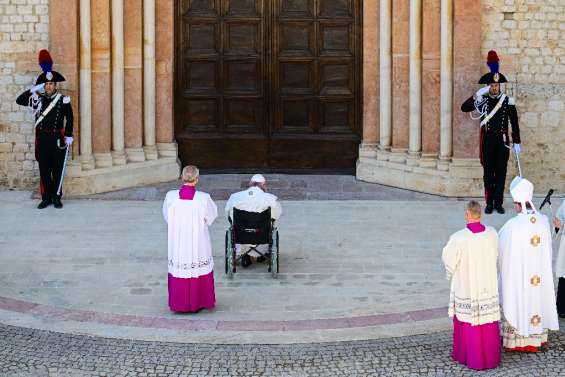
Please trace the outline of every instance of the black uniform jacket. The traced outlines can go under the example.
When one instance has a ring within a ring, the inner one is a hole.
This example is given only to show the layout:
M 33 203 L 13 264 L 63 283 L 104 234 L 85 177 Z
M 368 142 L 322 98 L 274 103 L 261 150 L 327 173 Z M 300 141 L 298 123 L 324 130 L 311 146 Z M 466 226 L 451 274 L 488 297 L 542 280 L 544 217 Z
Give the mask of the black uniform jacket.
M 506 97 L 502 106 L 486 125 L 487 134 L 490 133 L 501 133 L 506 134 L 508 130 L 508 121 L 511 125 L 512 139 L 513 143 L 520 144 L 520 136 L 517 111 L 515 105 L 509 103 L 511 97 Z M 489 114 L 499 101 L 500 97 L 496 98 L 486 95 L 486 114 Z M 462 104 L 461 109 L 464 112 L 470 112 L 475 110 L 474 99 L 475 98 L 471 97 Z M 482 120 L 485 117 L 481 117 Z
M 55 106 L 36 127 L 47 131 L 54 130 L 62 130 L 64 127 L 64 136 L 68 136 L 71 137 L 73 133 L 73 114 L 70 99 L 65 96 L 61 96 L 59 100 Z M 23 106 L 30 106 L 29 101 L 32 94 L 29 89 L 16 98 L 16 103 Z M 42 112 L 50 105 L 51 101 L 55 98 L 56 94 L 52 95 L 54 96 L 49 97 L 45 95 L 39 95 L 41 100 L 40 107 L 41 108 L 36 117 L 39 117 Z M 66 124 L 63 122 L 66 117 Z

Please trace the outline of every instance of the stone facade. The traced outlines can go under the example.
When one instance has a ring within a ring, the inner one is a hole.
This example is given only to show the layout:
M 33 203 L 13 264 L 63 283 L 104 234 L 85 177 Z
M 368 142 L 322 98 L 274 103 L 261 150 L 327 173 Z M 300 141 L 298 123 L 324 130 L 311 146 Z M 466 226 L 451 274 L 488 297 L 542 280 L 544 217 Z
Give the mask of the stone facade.
M 35 160 L 34 149 L 33 116 L 15 103 L 15 98 L 25 88 L 30 86 L 38 73 L 37 56 L 38 51 L 48 45 L 49 39 L 49 11 L 48 0 L 0 0 L 0 84 L 3 88 L 0 92 L 0 185 L 18 188 L 28 188 L 37 183 L 39 174 L 38 165 Z
M 426 14 L 443 12 L 444 5 L 453 5 L 453 47 L 453 113 L 450 122 L 444 122 L 445 108 L 441 110 L 440 116 L 426 120 L 425 115 L 433 115 L 438 109 L 437 103 L 423 104 L 421 117 L 423 142 L 420 146 L 421 155 L 405 153 L 407 142 L 395 142 L 395 132 L 402 141 L 414 118 L 420 118 L 416 112 L 395 125 L 394 116 L 399 111 L 393 107 L 392 145 L 382 138 L 379 143 L 368 137 L 369 133 L 365 132 L 357 169 L 357 177 L 363 180 L 445 195 L 482 195 L 482 170 L 478 162 L 478 123 L 459 110 L 460 104 L 480 86 L 476 83 L 481 74 L 487 72 L 486 57 L 488 50 L 495 49 L 501 58 L 501 70 L 511 81 L 506 86 L 506 92 L 516 98 L 520 118 L 523 152 L 521 156 L 523 175 L 532 180 L 538 193 L 545 193 L 550 187 L 561 193 L 565 193 L 565 167 L 562 162 L 565 149 L 565 103 L 565 0 L 524 0 L 442 1 L 439 12 L 436 8 L 439 1 L 422 1 L 423 19 L 423 58 L 426 62 L 426 40 L 431 46 L 435 28 L 426 27 Z M 432 130 L 443 130 L 446 124 L 452 129 L 441 141 L 447 140 L 451 147 L 437 153 L 437 143 Z M 401 34 L 405 44 L 408 39 L 406 31 L 402 34 L 393 28 L 392 70 L 407 71 L 395 58 L 395 40 Z M 409 3 L 404 0 L 392 1 L 392 14 L 398 13 Z M 508 182 L 516 175 L 515 160 L 512 156 L 509 162 Z M 433 96 L 426 95 L 426 84 L 434 83 L 433 76 L 423 82 L 422 101 Z M 374 43 L 370 50 L 365 45 L 365 52 L 380 48 Z M 388 0 L 380 0 L 381 9 Z M 408 98 L 407 90 L 402 88 L 401 92 Z M 399 81 L 399 77 L 393 75 L 393 82 Z M 443 23 L 440 35 L 445 36 Z M 364 93 L 377 97 L 366 89 Z M 422 70 L 425 77 L 426 67 L 425 63 Z M 399 15 L 395 20 L 403 20 Z M 443 72 L 440 83 L 444 80 Z
M 478 125 L 458 110 L 461 101 L 478 87 L 476 80 L 486 70 L 485 57 L 488 49 L 496 49 L 501 57 L 501 70 L 511 79 L 506 90 L 517 99 L 523 137 L 523 167 L 525 175 L 532 180 L 540 192 L 550 187 L 565 193 L 565 171 L 560 156 L 565 150 L 565 103 L 565 0 L 471 0 L 466 2 L 433 0 L 410 2 L 406 0 L 364 1 L 363 136 L 356 176 L 362 180 L 446 195 L 482 195 L 482 170 L 478 163 Z M 81 11 L 77 0 L 0 0 L 0 83 L 4 85 L 0 98 L 0 185 L 17 188 L 36 187 L 39 171 L 34 159 L 33 116 L 13 102 L 18 94 L 31 85 L 38 72 L 37 53 L 41 48 L 50 48 L 57 68 L 69 79 L 62 89 L 72 98 L 76 119 L 73 159 L 68 170 L 67 193 L 97 192 L 169 179 L 178 173 L 173 120 L 173 2 L 169 0 L 145 0 L 145 4 L 155 4 L 155 73 L 158 78 L 153 108 L 156 126 L 145 127 L 144 110 L 148 106 L 143 97 L 126 94 L 143 92 L 143 20 L 141 0 L 124 0 L 124 26 L 110 24 L 111 4 L 110 0 L 91 0 L 92 59 L 84 59 L 79 36 Z M 390 28 L 390 72 L 393 88 L 383 87 L 380 46 L 382 39 L 381 8 L 388 3 L 394 20 Z M 121 68 L 125 75 L 125 114 L 110 111 L 121 102 L 111 103 L 111 72 Z M 445 41 L 440 41 L 441 3 L 452 6 L 453 51 L 444 52 Z M 122 64 L 115 65 L 112 29 L 123 26 Z M 92 99 L 80 95 L 82 69 L 92 80 Z M 409 29 L 421 26 L 421 41 L 409 39 Z M 453 92 L 443 97 L 442 79 L 452 83 Z M 446 64 L 453 67 L 452 77 L 444 77 L 440 68 Z M 88 124 L 89 137 L 81 129 L 81 121 Z M 383 109 L 391 109 L 388 119 L 383 119 Z M 74 18 L 52 9 L 66 9 Z M 515 173 L 511 160 L 509 178 Z M 383 96 L 391 88 L 395 96 Z M 94 87 L 101 82 L 107 83 L 102 89 Z M 84 101 L 92 106 L 79 108 Z M 414 78 L 422 84 L 411 85 Z M 452 115 L 443 111 L 451 107 Z M 67 25 L 64 29 L 52 25 Z M 418 3 L 422 12 L 414 8 Z M 89 60 L 91 65 L 80 63 Z
M 511 82 L 507 86 L 507 92 L 515 96 L 520 119 L 522 143 L 522 173 L 536 185 L 536 191 L 542 193 L 552 187 L 561 193 L 565 193 L 565 166 L 564 162 L 565 148 L 565 0 L 484 0 L 482 16 L 482 48 L 484 57 L 490 49 L 496 49 L 501 59 L 501 70 Z M 514 165 L 510 162 L 508 180 L 515 173 Z

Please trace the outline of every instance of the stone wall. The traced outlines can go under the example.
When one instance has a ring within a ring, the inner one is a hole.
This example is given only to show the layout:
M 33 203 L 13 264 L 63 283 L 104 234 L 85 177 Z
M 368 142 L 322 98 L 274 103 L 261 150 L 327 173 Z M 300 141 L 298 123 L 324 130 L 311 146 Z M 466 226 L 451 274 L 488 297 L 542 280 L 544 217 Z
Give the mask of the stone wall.
M 565 166 L 562 162 L 565 148 L 565 0 L 482 0 L 482 48 L 484 57 L 489 49 L 497 49 L 501 58 L 501 70 L 511 81 L 506 90 L 516 97 L 520 116 L 523 145 L 522 163 L 525 175 L 536 184 L 536 190 L 541 193 L 551 187 L 565 194 Z M 0 186 L 30 188 L 38 183 L 38 167 L 34 157 L 33 119 L 31 114 L 15 104 L 15 98 L 23 90 L 31 85 L 39 71 L 37 60 L 38 50 L 49 47 L 49 0 L 0 0 L 0 83 L 2 87 L 0 94 Z M 510 161 L 508 179 L 514 175 L 514 163 Z M 57 56 L 53 57 L 57 70 Z
M 522 167 L 524 176 L 533 181 L 537 192 L 544 193 L 551 187 L 565 194 L 565 99 L 565 0 L 483 0 L 482 32 L 483 36 L 482 50 L 486 60 L 487 51 L 494 48 L 499 54 L 501 61 L 501 70 L 507 77 L 511 83 L 507 85 L 507 91 L 516 98 L 519 113 L 522 143 Z M 511 160 L 508 177 L 510 181 L 515 171 Z
M 17 95 L 32 84 L 39 71 L 37 56 L 39 50 L 48 47 L 49 29 L 48 0 L 0 0 L 0 84 L 2 88 L 0 92 L 0 186 L 5 186 L 19 188 L 29 188 L 37 183 L 39 174 L 38 167 L 34 154 L 33 116 L 15 102 Z

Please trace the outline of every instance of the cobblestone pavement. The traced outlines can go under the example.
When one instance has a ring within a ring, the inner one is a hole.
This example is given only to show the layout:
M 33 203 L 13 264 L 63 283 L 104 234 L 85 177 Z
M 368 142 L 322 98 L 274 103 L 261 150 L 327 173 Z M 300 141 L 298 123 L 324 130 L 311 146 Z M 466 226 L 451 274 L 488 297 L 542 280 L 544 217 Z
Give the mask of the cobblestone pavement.
M 478 372 L 467 369 L 450 360 L 451 332 L 444 332 L 428 335 L 369 341 L 311 344 L 305 345 L 199 345 L 121 340 L 55 333 L 39 330 L 0 325 L 0 375 L 12 377 L 67 376 L 71 377 L 96 376 L 430 376 L 565 376 L 565 333 L 553 333 L 550 337 L 550 348 L 547 352 L 536 354 L 504 353 L 502 366 L 494 370 Z

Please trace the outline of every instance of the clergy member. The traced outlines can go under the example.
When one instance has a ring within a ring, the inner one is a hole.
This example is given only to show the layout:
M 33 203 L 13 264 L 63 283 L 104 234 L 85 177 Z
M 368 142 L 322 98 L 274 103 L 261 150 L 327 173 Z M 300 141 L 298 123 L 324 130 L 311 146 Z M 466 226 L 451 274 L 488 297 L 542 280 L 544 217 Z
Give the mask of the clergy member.
M 233 208 L 249 212 L 253 212 L 260 213 L 270 208 L 271 210 L 271 219 L 278 220 L 282 213 L 282 208 L 277 196 L 268 192 L 266 178 L 260 174 L 256 174 L 251 177 L 248 185 L 248 189 L 231 194 L 229 199 L 226 204 L 225 210 L 229 217 L 233 218 Z M 257 256 L 260 263 L 264 258 L 252 252 L 243 256 L 241 262 L 243 267 L 249 266 L 252 262 L 249 254 Z M 237 254 L 241 254 L 241 249 L 249 249 L 248 245 L 236 245 L 236 250 Z M 263 251 L 267 252 L 267 245 L 261 245 L 265 249 Z
M 500 364 L 501 356 L 499 325 L 500 316 L 497 273 L 498 237 L 496 230 L 481 223 L 481 205 L 476 201 L 470 201 L 466 206 L 465 215 L 466 227 L 453 234 L 443 250 L 442 257 L 450 284 L 449 316 L 453 318 L 453 349 L 452 356 L 454 360 L 470 368 L 478 370 L 495 368 Z
M 554 219 L 554 225 L 556 229 L 561 236 L 560 246 L 558 251 L 555 268 L 556 277 L 558 278 L 557 305 L 558 316 L 565 319 L 565 239 L 563 227 L 565 223 L 565 199 L 560 206 Z
M 501 288 L 500 294 L 504 320 L 502 328 L 503 344 L 505 350 L 525 352 L 537 352 L 540 347 L 545 346 L 548 340 L 548 330 L 558 330 L 558 324 L 552 268 L 552 239 L 549 221 L 546 216 L 536 211 L 532 201 L 534 186 L 526 179 L 517 176 L 511 183 L 510 190 L 517 215 L 506 222 L 499 233 L 500 272 Z
M 214 265 L 212 253 L 211 241 L 208 228 L 217 217 L 217 208 L 209 194 L 195 190 L 199 179 L 199 171 L 197 167 L 188 165 L 182 170 L 182 178 L 183 184 L 179 190 L 172 190 L 167 193 L 163 206 L 163 216 L 168 225 L 168 276 L 169 308 L 175 312 L 195 312 L 203 308 L 212 309 L 215 305 L 215 299 L 213 269 Z

